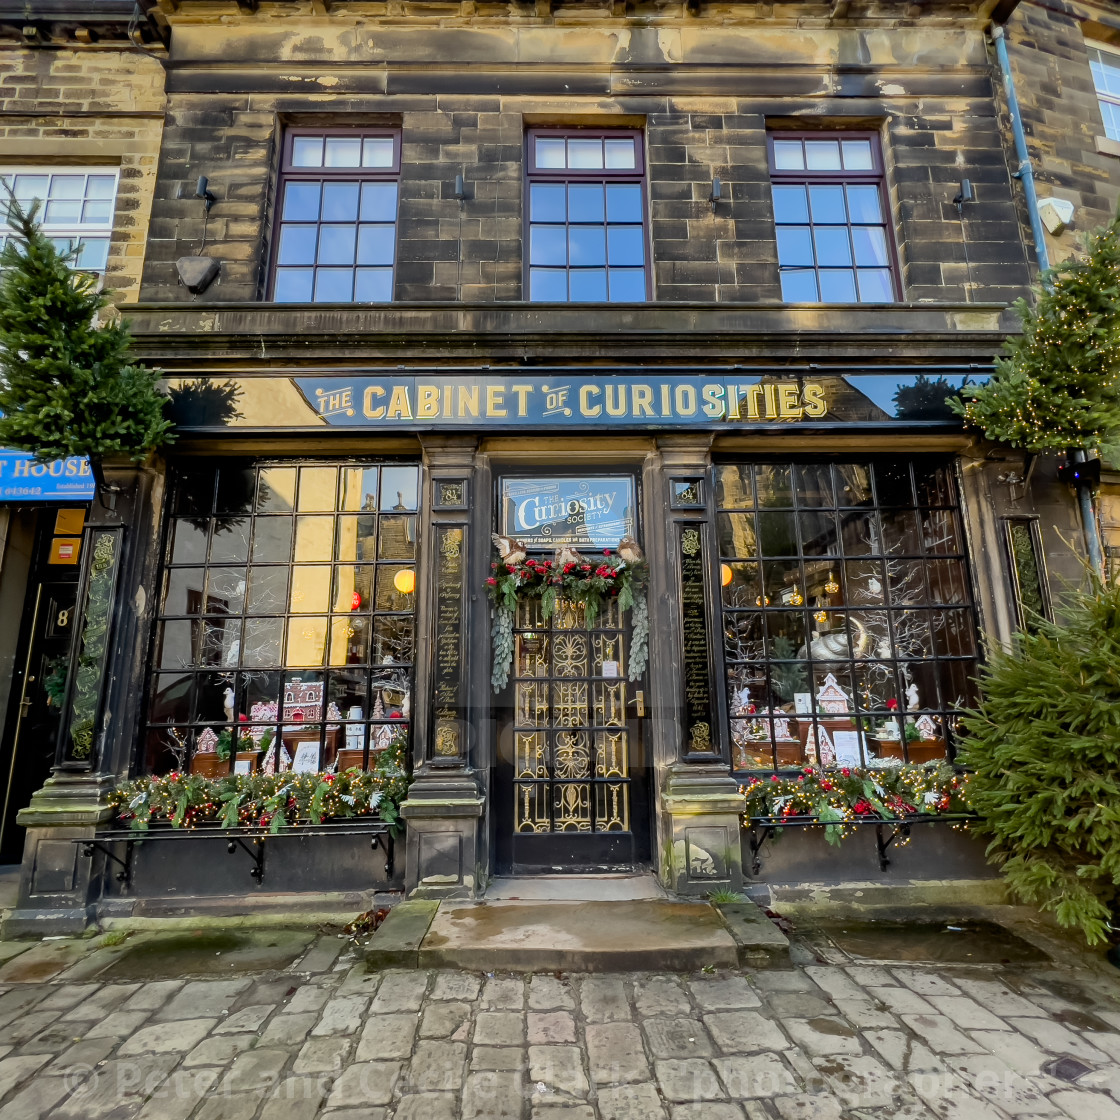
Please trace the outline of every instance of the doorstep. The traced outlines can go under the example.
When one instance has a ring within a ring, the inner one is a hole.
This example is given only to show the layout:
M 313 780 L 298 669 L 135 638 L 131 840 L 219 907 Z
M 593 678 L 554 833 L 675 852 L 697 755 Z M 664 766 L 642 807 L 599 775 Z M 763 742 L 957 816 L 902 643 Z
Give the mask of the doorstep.
M 656 899 L 597 901 L 509 900 L 477 901 L 409 900 L 395 907 L 366 947 L 365 958 L 369 970 L 393 967 L 454 968 L 478 971 L 552 971 L 599 972 L 632 970 L 686 972 L 706 967 L 789 967 L 788 944 L 784 936 L 751 905 L 748 912 L 726 918 L 710 903 Z

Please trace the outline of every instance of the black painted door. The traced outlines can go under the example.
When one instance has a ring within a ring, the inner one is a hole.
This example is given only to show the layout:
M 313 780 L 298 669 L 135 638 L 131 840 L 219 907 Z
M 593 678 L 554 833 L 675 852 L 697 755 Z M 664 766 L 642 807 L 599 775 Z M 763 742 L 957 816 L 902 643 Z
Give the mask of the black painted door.
M 497 722 L 497 870 L 501 873 L 526 874 L 611 872 L 648 864 L 650 858 L 649 779 L 643 734 L 645 696 L 643 683 L 627 681 L 629 635 L 615 601 L 587 628 L 582 605 L 560 600 L 552 617 L 544 619 L 539 599 L 520 602 L 515 618 L 513 667 Z
M 25 830 L 16 823 L 16 814 L 29 804 L 32 794 L 44 784 L 54 764 L 73 628 L 77 589 L 76 580 L 39 582 L 25 626 L 12 687 L 12 709 L 4 746 L 2 783 L 4 808 L 0 817 L 0 863 L 15 863 L 21 861 Z

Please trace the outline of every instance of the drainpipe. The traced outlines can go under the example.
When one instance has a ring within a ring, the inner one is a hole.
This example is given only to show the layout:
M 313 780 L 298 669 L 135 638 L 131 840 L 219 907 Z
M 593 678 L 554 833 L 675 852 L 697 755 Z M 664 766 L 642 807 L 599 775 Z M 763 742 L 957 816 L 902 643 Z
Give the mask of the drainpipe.
M 1044 231 L 1039 212 L 1033 169 L 1028 149 L 1008 54 L 1004 27 L 996 26 L 991 30 L 1008 104 L 1016 154 L 1019 164 L 1016 176 L 1022 183 L 1038 262 L 1044 285 L 1050 265 Z M 1086 480 L 1076 482 L 1076 489 L 1083 531 L 1090 563 L 1097 574 L 1103 573 L 1103 557 L 1093 502 L 1092 483 Z M 1067 455 L 1075 475 L 1079 475 L 1077 465 L 1085 462 L 1087 458 L 1084 449 L 1071 449 Z

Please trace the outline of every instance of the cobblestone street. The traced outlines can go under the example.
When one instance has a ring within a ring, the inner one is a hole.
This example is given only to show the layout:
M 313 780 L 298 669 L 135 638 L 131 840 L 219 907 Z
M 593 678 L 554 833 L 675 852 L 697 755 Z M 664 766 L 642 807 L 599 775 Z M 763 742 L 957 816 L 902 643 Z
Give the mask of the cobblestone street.
M 220 978 L 97 983 L 95 976 L 119 949 L 63 940 L 43 942 L 14 955 L 17 945 L 0 945 L 8 962 L 0 971 L 0 1120 L 140 1118 L 147 1120 L 312 1120 L 438 1120 L 461 1117 L 585 1120 L 730 1120 L 863 1118 L 993 1120 L 1019 1116 L 1120 1120 L 1120 985 L 1107 974 L 1062 969 L 807 964 L 787 971 L 677 975 L 482 975 L 451 971 L 366 973 L 357 953 L 338 937 L 319 936 L 287 969 Z

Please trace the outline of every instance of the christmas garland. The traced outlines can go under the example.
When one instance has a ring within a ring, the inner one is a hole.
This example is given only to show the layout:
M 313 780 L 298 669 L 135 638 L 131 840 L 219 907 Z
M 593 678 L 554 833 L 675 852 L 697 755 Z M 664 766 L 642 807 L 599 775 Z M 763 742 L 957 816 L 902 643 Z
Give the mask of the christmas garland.
M 513 633 L 516 608 L 519 602 L 539 597 L 544 620 L 550 618 L 561 601 L 570 601 L 583 606 L 586 628 L 591 628 L 610 600 L 617 599 L 621 611 L 632 609 L 632 630 L 628 677 L 632 681 L 638 680 L 644 672 L 648 658 L 649 619 L 646 592 L 648 585 L 648 564 L 642 560 L 627 563 L 609 550 L 604 550 L 602 559 L 561 562 L 528 557 L 520 561 L 491 563 L 492 574 L 486 582 L 492 605 L 492 687 L 498 693 L 507 685 L 513 657 Z
M 959 817 L 975 816 L 968 797 L 969 774 L 959 773 L 946 763 L 925 763 L 878 769 L 845 767 L 825 770 L 807 767 L 795 773 L 753 777 L 741 790 L 747 797 L 744 826 L 760 820 L 779 828 L 784 820 L 791 823 L 810 818 L 824 825 L 827 842 L 837 846 L 859 820 L 893 820 L 932 815 Z
M 378 755 L 370 772 L 353 768 L 337 773 L 295 774 L 289 771 L 275 774 L 228 775 L 216 779 L 180 772 L 159 776 L 140 777 L 117 787 L 108 797 L 120 820 L 139 832 L 155 826 L 190 829 L 202 826 L 255 829 L 272 834 L 304 824 L 320 824 L 323 820 L 374 816 L 395 827 L 399 819 L 398 807 L 407 795 L 410 779 L 405 769 L 406 738 L 402 736 Z

